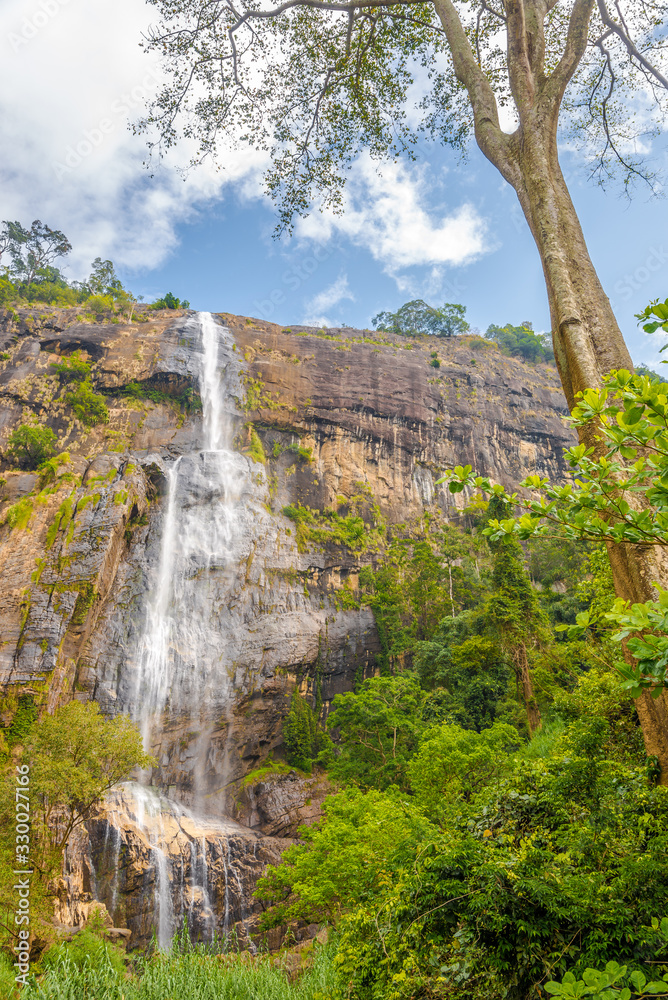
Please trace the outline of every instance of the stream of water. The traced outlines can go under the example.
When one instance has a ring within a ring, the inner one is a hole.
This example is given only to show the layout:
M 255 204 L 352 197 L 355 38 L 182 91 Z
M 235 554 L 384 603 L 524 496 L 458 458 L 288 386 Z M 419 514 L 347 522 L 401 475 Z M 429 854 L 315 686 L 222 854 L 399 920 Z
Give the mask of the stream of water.
M 232 680 L 218 668 L 225 639 L 219 613 L 236 566 L 242 496 L 250 475 L 249 461 L 231 448 L 233 431 L 227 374 L 221 363 L 221 339 L 230 334 L 207 313 L 198 313 L 188 321 L 193 340 L 198 341 L 200 362 L 199 383 L 202 406 L 202 446 L 178 458 L 166 473 L 167 482 L 159 562 L 155 583 L 147 603 L 145 626 L 140 642 L 132 714 L 140 726 L 146 750 L 156 752 L 166 719 L 177 719 L 195 739 L 191 752 L 194 813 L 149 786 L 150 774 L 145 774 L 141 783 L 125 783 L 120 801 L 108 803 L 112 820 L 116 808 L 130 815 L 149 844 L 153 874 L 153 925 L 160 947 L 168 947 L 174 933 L 184 922 L 197 925 L 199 938 L 210 939 L 215 932 L 227 933 L 230 916 L 230 890 L 241 890 L 224 822 L 205 839 L 194 820 L 202 801 L 208 745 L 206 726 L 200 718 L 203 706 L 232 700 Z M 224 911 L 218 927 L 211 907 L 214 888 L 224 900 Z M 108 847 L 118 862 L 119 840 L 112 835 Z M 226 885 L 211 886 L 214 867 Z M 111 886 L 112 904 L 117 896 L 117 886 Z

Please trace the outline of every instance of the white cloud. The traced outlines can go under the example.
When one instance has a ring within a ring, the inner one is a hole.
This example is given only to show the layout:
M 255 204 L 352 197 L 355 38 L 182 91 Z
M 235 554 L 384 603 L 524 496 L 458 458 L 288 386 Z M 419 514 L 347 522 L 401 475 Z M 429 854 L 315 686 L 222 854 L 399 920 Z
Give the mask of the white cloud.
M 429 188 L 424 169 L 406 167 L 398 163 L 383 165 L 381 174 L 369 155 L 363 155 L 351 171 L 344 213 L 338 216 L 329 211 L 313 214 L 299 223 L 298 232 L 300 236 L 322 242 L 329 240 L 336 233 L 344 235 L 357 245 L 365 247 L 399 283 L 406 284 L 405 269 L 417 266 L 453 266 L 467 264 L 492 248 L 487 241 L 486 224 L 471 203 L 464 203 L 435 219 L 428 206 Z
M 132 135 L 126 125 L 144 112 L 146 98 L 156 91 L 160 77 L 159 66 L 138 47 L 142 32 L 149 24 L 149 8 L 137 0 L 32 0 L 5 0 L 0 18 L 0 145 L 2 149 L 0 219 L 15 218 L 28 223 L 37 217 L 67 234 L 75 249 L 69 260 L 72 277 L 85 272 L 94 255 L 111 256 L 118 264 L 132 268 L 153 268 L 161 263 L 177 243 L 176 224 L 193 218 L 213 199 L 219 199 L 225 186 L 235 183 L 247 197 L 260 197 L 259 176 L 265 158 L 247 149 L 227 155 L 223 172 L 207 164 L 183 180 L 172 164 L 188 159 L 188 147 L 181 147 L 158 166 L 152 178 L 142 164 L 147 154 L 144 137 Z
M 141 164 L 146 157 L 145 139 L 130 132 L 126 124 L 143 114 L 146 97 L 158 88 L 160 65 L 140 49 L 139 41 L 153 10 L 139 0 L 4 0 L 0 14 L 0 219 L 17 219 L 29 224 L 35 217 L 66 233 L 75 248 L 68 261 L 70 277 L 84 276 L 94 256 L 110 257 L 121 267 L 139 270 L 157 268 L 178 245 L 177 225 L 194 220 L 232 188 L 245 200 L 263 200 L 261 178 L 267 155 L 250 149 L 227 152 L 221 172 L 208 162 L 183 179 L 174 166 L 187 161 L 191 151 L 185 142 L 158 164 L 153 177 Z M 407 284 L 423 279 L 407 273 L 408 268 L 427 267 L 429 284 L 438 284 L 445 267 L 466 264 L 488 250 L 485 222 L 469 202 L 443 210 L 434 205 L 426 170 L 397 164 L 383 165 L 381 176 L 365 154 L 351 172 L 345 216 L 315 213 L 298 224 L 299 235 L 323 242 L 337 233 L 367 250 L 398 281 Z M 309 307 L 310 312 L 325 313 L 331 306 Z
M 349 287 L 347 275 L 341 274 L 332 284 L 313 297 L 306 305 L 306 317 L 303 321 L 304 326 L 323 326 L 327 327 L 336 325 L 336 323 L 325 315 L 328 310 L 345 300 L 355 301 L 355 297 Z

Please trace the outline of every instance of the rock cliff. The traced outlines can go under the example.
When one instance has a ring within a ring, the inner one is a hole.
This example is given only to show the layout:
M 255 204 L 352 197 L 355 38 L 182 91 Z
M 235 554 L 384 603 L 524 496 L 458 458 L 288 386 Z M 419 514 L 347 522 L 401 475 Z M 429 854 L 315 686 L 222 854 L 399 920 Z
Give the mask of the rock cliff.
M 235 811 L 254 843 L 253 857 L 268 859 L 276 847 L 260 840 L 293 833 L 301 808 L 289 789 L 270 782 L 239 794 L 240 780 L 282 744 L 281 723 L 295 685 L 313 693 L 316 682 L 325 708 L 336 693 L 351 689 L 355 676 L 373 672 L 379 645 L 372 613 L 365 605 L 345 606 L 336 597 L 343 584 L 354 594 L 360 567 L 371 558 L 340 543 L 306 544 L 282 509 L 297 503 L 316 511 L 357 508 L 370 526 L 365 504 L 391 524 L 409 524 L 427 511 L 446 520 L 456 499 L 435 484 L 443 468 L 468 463 L 510 487 L 532 471 L 557 479 L 563 472 L 561 452 L 574 439 L 562 420 L 566 407 L 555 370 L 507 358 L 479 337 L 415 341 L 368 331 L 290 329 L 221 313 L 216 320 L 226 327 L 219 360 L 226 373 L 226 405 L 240 455 L 235 482 L 234 560 L 197 569 L 208 574 L 209 620 L 200 624 L 214 665 L 200 685 L 194 674 L 186 697 L 198 710 L 186 710 L 174 692 L 153 735 L 152 750 L 159 762 L 151 782 L 212 823 Z M 45 309 L 6 313 L 0 325 L 0 453 L 4 455 L 0 496 L 0 570 L 5 584 L 0 608 L 2 723 L 9 723 L 19 695 L 28 693 L 52 709 L 60 700 L 96 698 L 107 713 L 133 710 L 149 596 L 156 587 L 170 468 L 181 455 L 182 513 L 210 502 L 210 478 L 197 455 L 203 436 L 198 394 L 202 363 L 196 318 L 187 314 L 139 312 L 140 323 L 84 323 L 73 312 Z M 47 475 L 15 469 L 6 448 L 15 427 L 33 421 L 54 429 L 58 451 L 70 457 Z M 107 398 L 109 422 L 88 426 L 73 411 L 54 365 L 75 354 L 89 363 L 92 385 Z M 150 869 L 150 839 L 138 837 L 126 807 L 120 824 L 132 864 Z M 89 854 L 98 871 L 109 827 L 108 814 L 91 821 Z M 143 941 L 150 919 L 138 903 L 126 904 L 121 917 Z M 173 817 L 171 843 L 186 853 L 183 822 Z M 224 855 L 213 846 L 209 863 L 220 866 Z M 143 882 L 115 890 L 128 896 Z

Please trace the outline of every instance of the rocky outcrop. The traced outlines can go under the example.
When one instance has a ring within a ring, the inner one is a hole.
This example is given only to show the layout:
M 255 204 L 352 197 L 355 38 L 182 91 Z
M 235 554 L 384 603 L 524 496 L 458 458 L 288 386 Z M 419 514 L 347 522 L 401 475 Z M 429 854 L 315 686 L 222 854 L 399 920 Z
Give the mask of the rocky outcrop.
M 254 947 L 251 935 L 257 935 L 262 905 L 252 897 L 256 882 L 268 864 L 277 862 L 288 841 L 259 835 L 232 821 L 203 819 L 151 789 L 129 782 L 114 789 L 103 806 L 94 812 L 83 831 L 69 844 L 57 913 L 60 924 L 77 926 L 86 922 L 102 902 L 114 926 L 130 930 L 129 947 L 146 946 L 155 931 L 160 945 L 167 947 L 174 933 L 186 924 L 195 940 L 210 941 L 220 935 L 234 934 L 240 947 Z
M 304 775 L 293 770 L 287 773 L 268 773 L 254 781 L 246 779 L 237 793 L 234 805 L 234 817 L 246 827 L 270 837 L 298 838 L 300 825 L 310 826 L 322 819 L 324 799 L 335 790 L 323 776 Z

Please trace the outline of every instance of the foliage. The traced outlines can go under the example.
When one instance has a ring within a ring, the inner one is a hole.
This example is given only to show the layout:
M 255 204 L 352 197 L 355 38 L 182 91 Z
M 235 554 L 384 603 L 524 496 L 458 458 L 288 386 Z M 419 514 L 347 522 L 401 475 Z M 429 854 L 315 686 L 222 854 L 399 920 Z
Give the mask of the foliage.
M 53 429 L 32 422 L 31 424 L 22 424 L 11 433 L 8 440 L 8 447 L 7 452 L 10 459 L 23 469 L 36 469 L 53 455 L 57 439 Z
M 138 962 L 135 973 L 122 973 L 110 959 L 101 958 L 95 963 L 77 963 L 72 956 L 76 945 L 76 938 L 72 945 L 63 946 L 40 979 L 34 977 L 21 991 L 21 1000 L 80 1000 L 85 997 L 101 1000 L 186 1000 L 310 1000 L 327 1000 L 334 995 L 335 979 L 332 948 L 313 946 L 313 965 L 296 979 L 290 973 L 290 965 L 279 958 L 266 956 L 250 957 L 249 953 L 211 954 L 203 947 L 194 946 L 181 954 L 175 947 L 170 953 L 159 953 Z
M 94 975 L 100 975 L 103 979 L 109 972 L 122 978 L 126 971 L 126 957 L 124 947 L 104 940 L 104 926 L 99 916 L 97 921 L 91 920 L 76 935 L 71 942 L 57 944 L 48 949 L 42 962 L 46 970 L 56 970 L 65 965 L 73 971 L 87 970 Z
M 588 997 L 592 1000 L 628 1000 L 635 998 L 668 994 L 668 974 L 658 981 L 649 981 L 641 971 L 635 970 L 627 975 L 627 966 L 621 966 L 615 962 L 611 961 L 606 964 L 605 970 L 585 969 L 582 979 L 577 980 L 571 972 L 566 973 L 561 983 L 549 980 L 545 985 L 545 991 L 551 995 L 573 998 Z
M 532 10 L 530 36 L 524 13 L 507 21 L 483 3 L 472 6 L 404 3 L 374 10 L 374 25 L 368 24 L 369 6 L 360 0 L 351 8 L 314 9 L 307 3 L 261 11 L 249 5 L 220 4 L 212 18 L 202 0 L 184 0 L 175 7 L 166 0 L 154 0 L 161 25 L 149 37 L 146 48 L 163 56 L 169 76 L 138 128 L 151 132 L 151 146 L 173 145 L 181 134 L 196 143 L 192 163 L 217 154 L 225 143 L 243 137 L 271 153 L 266 188 L 279 205 L 282 229 L 314 203 L 323 209 L 342 209 L 344 184 L 352 163 L 366 150 L 372 162 L 415 156 L 424 137 L 463 150 L 474 133 L 485 154 L 519 187 L 520 158 L 513 148 L 525 134 L 542 137 L 543 116 L 528 120 L 539 104 L 551 124 L 588 149 L 595 175 L 602 183 L 618 165 L 627 184 L 644 175 L 638 158 L 629 152 L 640 135 L 656 134 L 661 125 L 665 78 L 651 63 L 662 60 L 661 37 L 655 33 L 665 9 L 628 4 L 617 21 L 604 4 L 581 11 L 571 3 Z M 502 140 L 498 108 L 509 105 L 520 121 L 513 142 Z M 643 121 L 634 126 L 628 108 L 650 79 L 656 101 L 645 100 Z M 414 93 L 415 80 L 425 78 L 429 86 L 416 102 Z M 603 52 L 595 43 L 605 33 Z
M 525 321 L 519 327 L 508 323 L 503 327 L 493 324 L 488 327 L 485 337 L 496 342 L 503 353 L 507 355 L 520 357 L 525 361 L 534 363 L 541 361 L 548 363 L 554 363 L 554 353 L 548 340 L 544 334 L 538 334 L 534 331 L 531 322 Z
M 65 394 L 65 400 L 71 406 L 79 420 L 87 427 L 91 427 L 101 423 L 107 423 L 109 419 L 109 413 L 104 396 L 94 391 L 91 381 L 83 380 L 69 392 Z
M 522 748 L 516 730 L 501 724 L 477 734 L 446 723 L 426 731 L 408 765 L 412 796 L 403 798 L 394 785 L 384 792 L 347 789 L 327 801 L 326 820 L 269 873 L 259 889 L 262 898 L 276 903 L 267 920 L 336 918 L 341 932 L 337 961 L 342 981 L 357 1000 L 425 996 L 538 1000 L 540 983 L 608 961 L 611 949 L 619 960 L 645 972 L 657 958 L 660 975 L 668 969 L 668 954 L 651 918 L 665 908 L 668 897 L 666 858 L 668 791 L 647 784 L 642 758 L 629 756 L 629 746 L 609 759 L 618 733 L 605 718 L 592 718 L 589 687 L 571 704 L 569 722 Z
M 8 508 L 5 513 L 3 520 L 12 529 L 16 528 L 20 530 L 25 529 L 29 523 L 34 510 L 34 500 L 30 497 L 24 497 Z
M 560 538 L 633 543 L 640 546 L 665 545 L 668 540 L 668 398 L 657 381 L 621 370 L 606 377 L 604 387 L 580 394 L 571 419 L 576 428 L 593 426 L 603 450 L 596 457 L 593 446 L 580 444 L 566 451 L 567 460 L 575 472 L 573 481 L 556 487 L 540 476 L 530 476 L 520 484 L 533 492 L 530 498 L 511 495 L 487 478 L 474 475 L 470 466 L 457 468 L 446 476 L 452 493 L 468 488 L 502 500 L 520 510 L 518 517 L 491 518 L 486 532 L 491 539 L 530 537 L 549 534 Z M 637 696 L 644 688 L 657 698 L 668 684 L 668 597 L 659 587 L 659 600 L 630 605 L 619 599 L 603 617 L 612 626 L 617 625 L 616 641 L 628 639 L 626 646 L 637 662 L 634 666 L 617 663 L 624 685 Z M 571 639 L 596 624 L 592 609 L 579 612 L 568 633 Z
M 635 315 L 645 332 L 651 334 L 660 329 L 668 333 L 668 299 L 661 303 L 658 299 L 653 301 L 639 314 Z M 660 348 L 660 352 L 664 350 L 666 345 Z
M 76 350 L 69 357 L 65 357 L 61 362 L 52 363 L 50 367 L 61 383 L 70 384 L 68 383 L 86 381 L 90 379 L 91 371 L 91 364 L 83 359 L 81 351 Z
M 454 796 L 467 798 L 501 774 L 508 765 L 508 755 L 521 746 L 521 739 L 515 727 L 499 722 L 480 732 L 462 729 L 459 725 L 445 723 L 426 732 L 408 766 L 411 787 L 429 814 L 434 817 L 447 817 L 447 804 Z
M 53 262 L 59 257 L 66 256 L 73 248 L 62 232 L 54 230 L 39 220 L 34 221 L 29 230 L 17 221 L 12 222 L 4 220 L 0 235 L 0 255 L 8 251 L 10 259 L 10 275 L 29 288 L 36 277 L 44 277 L 47 281 L 53 277 Z
M 344 546 L 355 552 L 365 552 L 381 546 L 384 535 L 384 522 L 379 508 L 363 483 L 356 483 L 357 492 L 350 498 L 340 497 L 337 508 L 312 509 L 299 503 L 291 504 L 283 508 L 282 513 L 296 524 L 297 543 L 300 551 L 305 551 L 308 544 L 322 545 L 331 544 Z
M 448 337 L 466 333 L 470 327 L 465 319 L 466 307 L 458 304 L 446 303 L 440 307 L 431 307 L 422 300 L 415 300 L 404 304 L 396 313 L 384 311 L 375 316 L 372 321 L 374 328 L 383 331 L 413 337 L 424 335 L 433 335 L 443 337 Z
M 327 740 L 325 735 L 319 727 L 317 714 L 302 696 L 296 687 L 291 699 L 289 712 L 283 721 L 282 730 L 288 763 L 302 770 L 310 771 L 312 763 L 318 755 L 325 747 Z
M 393 791 L 383 793 L 373 790 L 364 793 L 351 786 L 328 798 L 324 804 L 325 820 L 315 827 L 303 827 L 300 831 L 305 843 L 289 847 L 278 866 L 269 866 L 265 874 L 258 882 L 257 898 L 274 903 L 263 922 L 264 926 L 276 926 L 294 919 L 316 922 L 324 921 L 336 923 L 342 911 L 354 905 L 374 899 L 379 888 L 391 875 L 394 866 L 412 858 L 415 847 L 433 828 L 409 799 Z
M 379 677 L 365 680 L 357 691 L 335 696 L 327 722 L 329 731 L 338 730 L 338 753 L 328 771 L 335 780 L 354 782 L 362 787 L 385 789 L 391 784 L 403 789 L 407 787 L 407 763 L 417 748 L 420 737 L 428 727 L 434 716 L 429 695 L 421 689 L 415 678 L 405 673 L 394 677 Z
M 250 425 L 249 429 L 250 433 L 250 442 L 246 452 L 253 461 L 262 464 L 266 464 L 266 457 L 262 443 L 262 442 L 253 425 Z
M 48 918 L 52 909 L 51 897 L 55 889 L 53 880 L 62 865 L 63 853 L 70 833 L 86 819 L 92 806 L 115 784 L 127 777 L 133 768 L 149 766 L 153 761 L 142 749 L 141 737 L 135 725 L 125 715 L 109 720 L 101 716 L 98 704 L 74 701 L 57 709 L 53 715 L 44 714 L 37 722 L 34 707 L 19 702 L 17 731 L 9 730 L 9 743 L 23 748 L 20 756 L 7 762 L 0 777 L 0 923 L 9 937 L 16 932 L 12 923 L 8 924 L 4 915 L 13 912 L 13 871 L 18 861 L 35 872 L 31 880 L 31 910 L 36 918 Z M 11 821 L 16 788 L 15 767 L 17 763 L 29 769 L 31 831 L 29 847 L 18 846 Z
M 168 309 L 172 310 L 181 309 L 186 309 L 190 308 L 190 303 L 186 300 L 181 300 L 174 296 L 171 292 L 167 292 L 163 297 L 158 299 L 149 307 L 156 310 L 161 309 Z

